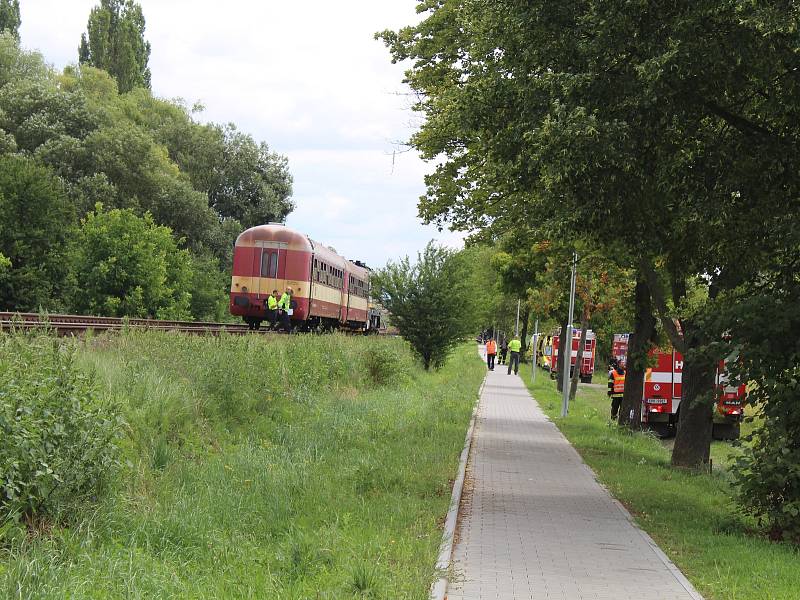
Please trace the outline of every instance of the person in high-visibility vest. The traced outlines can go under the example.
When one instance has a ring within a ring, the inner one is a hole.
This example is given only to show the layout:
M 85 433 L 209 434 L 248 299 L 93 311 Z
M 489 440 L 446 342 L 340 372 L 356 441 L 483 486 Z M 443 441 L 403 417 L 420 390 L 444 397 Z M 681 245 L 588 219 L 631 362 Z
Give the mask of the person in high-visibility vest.
M 515 374 L 517 374 L 519 369 L 520 353 L 522 344 L 518 336 L 515 336 L 508 344 L 508 350 L 510 351 L 510 355 L 508 363 L 508 374 L 512 373 L 512 366 Z
M 278 303 L 278 290 L 273 290 L 272 294 L 268 296 L 266 303 L 267 311 L 267 318 L 270 323 L 270 329 L 274 329 L 277 323 Z
M 281 325 L 288 333 L 291 329 L 291 326 L 289 310 L 291 307 L 291 298 L 292 292 L 291 288 L 287 288 L 278 302 L 278 309 L 281 320 Z
M 626 372 L 616 359 L 611 360 L 608 378 L 608 395 L 611 401 L 611 416 L 612 420 L 616 420 L 618 416 L 619 410 L 623 399 L 625 383 Z
M 487 366 L 490 371 L 494 370 L 495 363 L 495 359 L 497 352 L 497 345 L 492 336 L 486 343 Z

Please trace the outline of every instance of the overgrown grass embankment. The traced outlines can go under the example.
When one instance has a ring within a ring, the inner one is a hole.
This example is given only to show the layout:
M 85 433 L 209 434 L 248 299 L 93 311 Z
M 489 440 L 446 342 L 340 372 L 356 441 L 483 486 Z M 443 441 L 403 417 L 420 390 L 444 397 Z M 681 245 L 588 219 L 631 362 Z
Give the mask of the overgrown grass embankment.
M 87 503 L 62 524 L 44 523 L 22 535 L 0 541 L 0 598 L 51 598 L 425 598 L 431 580 L 450 491 L 470 414 L 484 372 L 472 346 L 458 351 L 441 372 L 424 373 L 401 340 L 334 336 L 261 338 L 256 336 L 207 338 L 155 333 L 130 333 L 78 342 L 78 368 L 95 376 L 103 403 L 118 408 L 127 424 L 122 442 L 122 468 L 111 476 L 111 490 L 96 503 Z
M 708 600 L 792 600 L 800 597 L 800 553 L 790 545 L 773 543 L 757 532 L 757 525 L 738 511 L 731 483 L 724 467 L 732 450 L 730 444 L 715 441 L 712 451 L 716 468 L 712 474 L 694 474 L 675 470 L 670 467 L 670 451 L 667 444 L 646 433 L 634 434 L 612 425 L 609 418 L 609 401 L 604 390 L 582 387 L 566 418 L 560 418 L 561 398 L 546 373 L 539 370 L 535 384 L 531 386 L 529 370 L 524 378 L 534 396 L 547 414 L 576 448 L 601 481 L 632 513 L 641 527 L 648 532 Z

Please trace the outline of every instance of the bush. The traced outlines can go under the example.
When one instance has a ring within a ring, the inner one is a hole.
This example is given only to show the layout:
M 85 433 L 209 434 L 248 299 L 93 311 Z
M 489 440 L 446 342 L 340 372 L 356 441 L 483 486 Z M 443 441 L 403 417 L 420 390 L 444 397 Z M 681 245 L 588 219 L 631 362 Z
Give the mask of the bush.
M 469 284 L 469 272 L 452 251 L 429 242 L 423 251 L 419 253 L 417 263 L 412 265 L 408 256 L 395 263 L 390 261 L 385 268 L 372 274 L 373 293 L 381 305 L 389 311 L 392 322 L 422 361 L 426 370 L 443 366 L 452 350 L 476 328 L 476 313 L 473 298 L 474 293 Z
M 179 249 L 169 228 L 157 224 L 149 213 L 139 218 L 133 211 L 116 209 L 105 211 L 99 203 L 95 211 L 82 220 L 75 247 L 74 272 L 77 285 L 74 308 L 81 313 L 120 317 L 125 316 L 171 319 L 188 319 L 190 315 L 192 272 L 191 258 L 188 251 Z
M 121 423 L 114 411 L 99 404 L 93 380 L 75 367 L 75 344 L 45 337 L 0 336 L 0 524 L 10 518 L 14 520 L 63 519 L 69 510 L 99 494 L 108 475 L 117 467 L 116 442 L 121 430 Z
M 370 382 L 377 386 L 397 384 L 408 378 L 413 367 L 413 363 L 406 347 L 401 346 L 392 340 L 374 340 L 374 343 L 364 348 L 363 365 Z

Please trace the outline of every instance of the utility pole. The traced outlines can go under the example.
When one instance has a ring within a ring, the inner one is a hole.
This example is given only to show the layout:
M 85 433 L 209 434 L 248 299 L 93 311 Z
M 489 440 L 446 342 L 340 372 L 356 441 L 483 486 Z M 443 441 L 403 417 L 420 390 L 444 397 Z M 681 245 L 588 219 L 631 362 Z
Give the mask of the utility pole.
M 562 354 L 563 366 L 563 390 L 561 417 L 566 417 L 568 413 L 568 409 L 570 385 L 570 373 L 573 335 L 572 334 L 572 324 L 574 316 L 574 308 L 576 288 L 577 253 L 573 252 L 570 292 L 570 298 L 566 337 L 564 348 L 559 349 Z
M 517 311 L 516 316 L 515 332 L 515 336 L 519 336 L 519 327 L 520 309 L 521 301 L 522 300 L 518 299 Z
M 533 351 L 531 355 L 532 363 L 531 382 L 534 383 L 536 378 L 536 366 L 538 355 L 538 332 L 539 322 L 538 317 L 535 322 L 535 329 L 532 342 L 533 346 Z

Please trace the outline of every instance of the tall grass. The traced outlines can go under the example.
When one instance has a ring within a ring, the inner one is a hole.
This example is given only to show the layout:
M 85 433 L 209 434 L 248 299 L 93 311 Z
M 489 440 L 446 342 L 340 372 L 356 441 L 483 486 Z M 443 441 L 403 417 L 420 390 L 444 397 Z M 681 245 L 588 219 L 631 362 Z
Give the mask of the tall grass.
M 19 598 L 425 598 L 441 536 L 438 523 L 447 510 L 450 484 L 483 371 L 472 347 L 463 349 L 438 373 L 424 373 L 401 340 L 334 336 L 261 337 L 253 336 L 212 338 L 135 332 L 86 340 L 78 357 L 81 368 L 95 377 L 106 400 L 118 407 L 127 424 L 122 451 L 124 467 L 116 476 L 112 493 L 74 518 L 74 527 L 35 532 L 0 549 L 0 597 Z

